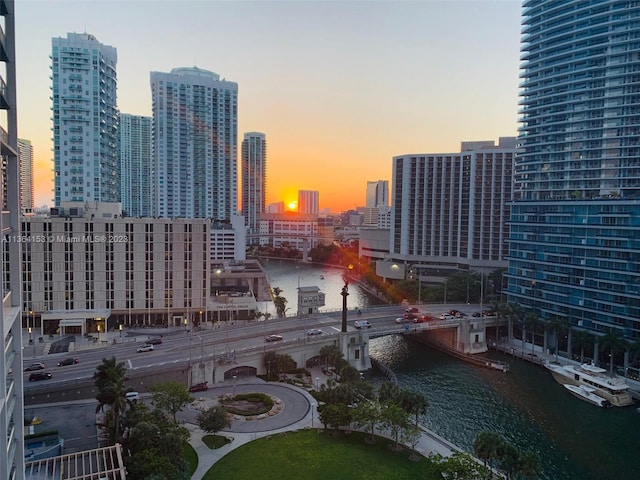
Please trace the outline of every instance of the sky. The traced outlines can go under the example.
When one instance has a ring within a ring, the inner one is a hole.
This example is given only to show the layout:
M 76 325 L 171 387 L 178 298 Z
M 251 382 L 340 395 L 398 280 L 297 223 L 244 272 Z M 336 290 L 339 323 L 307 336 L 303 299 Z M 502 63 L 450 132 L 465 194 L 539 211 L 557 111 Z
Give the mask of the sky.
M 169 72 L 172 68 L 195 66 L 218 73 L 222 78 L 238 83 L 238 138 L 241 143 L 244 132 L 257 131 L 267 134 L 267 203 L 295 201 L 298 190 L 319 190 L 320 208 L 338 212 L 365 205 L 366 181 L 392 180 L 392 156 L 414 153 L 459 153 L 461 141 L 490 140 L 517 135 L 519 54 L 521 2 L 514 0 L 330 1 L 293 0 L 283 1 L 148 0 L 16 0 L 16 24 L 19 137 L 31 140 L 34 147 L 35 206 L 53 205 L 53 180 L 50 59 L 52 37 L 66 37 L 67 32 L 91 33 L 102 43 L 117 48 L 118 108 L 123 113 L 151 116 L 150 71 Z

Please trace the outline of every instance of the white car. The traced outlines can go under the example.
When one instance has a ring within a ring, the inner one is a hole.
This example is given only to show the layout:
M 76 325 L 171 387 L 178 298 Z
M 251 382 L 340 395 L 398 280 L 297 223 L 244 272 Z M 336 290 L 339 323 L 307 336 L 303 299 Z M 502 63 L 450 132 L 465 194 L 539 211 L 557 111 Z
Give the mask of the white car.
M 414 320 L 402 317 L 399 317 L 395 319 L 395 323 L 400 324 L 402 324 L 407 322 L 411 322 Z
M 440 314 L 440 319 L 443 320 L 451 320 L 456 318 L 452 315 L 447 313 L 445 314 Z
M 356 329 L 367 328 L 371 328 L 371 324 L 369 321 L 365 320 L 357 320 L 355 321 L 354 322 L 354 326 Z
M 321 335 L 323 334 L 322 330 L 315 328 L 307 330 L 307 334 L 308 336 Z
M 138 354 L 139 353 L 153 351 L 154 349 L 153 345 L 147 344 L 145 344 L 137 349 Z

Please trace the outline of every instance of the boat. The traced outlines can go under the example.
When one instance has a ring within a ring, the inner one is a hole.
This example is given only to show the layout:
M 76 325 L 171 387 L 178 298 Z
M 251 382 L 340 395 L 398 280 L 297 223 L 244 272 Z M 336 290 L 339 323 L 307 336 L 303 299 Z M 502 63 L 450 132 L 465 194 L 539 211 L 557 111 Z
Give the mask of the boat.
M 595 394 L 595 389 L 591 387 L 584 385 L 577 386 L 569 384 L 562 385 L 572 394 L 578 398 L 600 407 L 610 407 L 611 403 L 607 400 Z
M 634 400 L 630 394 L 629 387 L 624 378 L 617 375 L 610 376 L 605 369 L 596 366 L 591 364 L 573 365 L 564 365 L 554 362 L 544 364 L 550 371 L 555 380 L 563 385 L 584 386 L 590 387 L 595 395 L 606 400 L 613 406 L 623 407 L 633 404 Z

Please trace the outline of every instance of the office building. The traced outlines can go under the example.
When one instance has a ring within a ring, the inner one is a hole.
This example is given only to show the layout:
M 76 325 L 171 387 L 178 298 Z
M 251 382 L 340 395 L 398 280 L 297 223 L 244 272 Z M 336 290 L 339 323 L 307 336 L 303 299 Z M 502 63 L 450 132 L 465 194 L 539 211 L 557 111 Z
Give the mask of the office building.
M 54 160 L 54 196 L 55 206 L 60 206 L 64 202 L 119 202 L 117 139 L 118 116 L 116 98 L 117 77 L 116 73 L 117 53 L 114 47 L 101 44 L 93 35 L 85 33 L 68 33 L 66 38 L 53 38 L 51 60 Z
M 489 271 L 507 266 L 509 203 L 512 199 L 513 171 L 517 140 L 513 137 L 502 137 L 497 146 L 493 141 L 477 142 L 462 142 L 461 152 L 444 154 L 412 154 L 393 157 L 393 192 L 390 234 L 390 258 L 395 262 L 420 265 L 420 273 L 425 281 L 439 282 L 448 275 L 460 270 Z
M 242 212 L 249 235 L 259 233 L 259 227 L 260 215 L 265 211 L 266 201 L 266 166 L 267 154 L 265 134 L 257 132 L 249 132 L 244 134 L 244 139 L 242 143 Z M 257 243 L 258 238 L 252 237 L 248 237 L 249 243 Z
M 364 216 L 363 225 L 370 226 L 378 226 L 381 228 L 386 228 L 380 225 L 380 220 L 384 221 L 389 218 L 389 182 L 386 180 L 380 180 L 367 182 L 365 207 L 363 212 Z
M 298 197 L 297 210 L 299 214 L 304 214 L 319 215 L 319 191 L 302 190 L 298 190 Z
M 515 201 L 511 210 L 511 230 L 508 281 L 508 299 L 544 320 L 559 320 L 574 328 L 586 329 L 596 333 L 613 333 L 630 338 L 640 338 L 640 118 L 637 114 L 640 100 L 640 47 L 638 43 L 640 4 L 630 1 L 557 1 L 527 0 L 523 4 L 521 59 L 521 150 L 517 164 Z
M 275 248 L 285 248 L 290 247 L 305 252 L 318 245 L 318 219 L 317 215 L 305 214 L 293 212 L 284 212 L 282 213 L 266 213 L 261 216 L 260 225 L 260 246 L 271 246 Z
M 34 207 L 34 196 L 33 173 L 33 147 L 30 141 L 25 139 L 18 139 L 18 146 L 20 165 L 20 205 L 22 213 L 32 212 Z
M 2 112 L 0 119 L 0 170 L 2 213 L 0 217 L 0 231 L 3 235 L 0 265 L 0 285 L 3 303 L 0 309 L 0 334 L 2 334 L 3 348 L 0 357 L 0 377 L 2 384 L 0 391 L 0 472 L 0 478 L 10 480 L 24 480 L 24 437 L 23 433 L 24 417 L 22 361 L 22 328 L 20 311 L 21 303 L 21 279 L 20 179 L 17 130 L 15 17 L 13 0 L 0 0 L 0 16 L 2 16 L 2 35 L 0 35 L 0 61 L 2 65 L 0 72 L 0 108 Z
M 148 217 L 153 216 L 153 198 L 155 191 L 153 187 L 152 148 L 152 118 L 148 117 L 121 113 L 119 117 L 118 142 L 118 155 L 120 175 L 120 195 L 123 212 L 127 215 L 133 217 Z
M 216 73 L 194 67 L 190 68 L 175 68 L 168 73 L 151 72 L 154 151 L 154 180 L 155 198 L 154 215 L 165 218 L 208 218 L 214 220 L 227 220 L 237 213 L 238 178 L 237 155 L 237 107 L 238 87 L 236 83 L 224 80 Z
M 33 240 L 23 244 L 24 273 L 23 300 L 24 312 L 33 312 L 29 317 L 38 336 L 59 332 L 79 335 L 117 328 L 121 325 L 181 326 L 185 318 L 191 323 L 201 311 L 206 312 L 209 286 L 210 260 L 210 222 L 206 219 L 164 219 L 123 217 L 118 203 L 92 204 L 70 203 L 54 209 L 49 217 L 23 217 L 22 233 Z

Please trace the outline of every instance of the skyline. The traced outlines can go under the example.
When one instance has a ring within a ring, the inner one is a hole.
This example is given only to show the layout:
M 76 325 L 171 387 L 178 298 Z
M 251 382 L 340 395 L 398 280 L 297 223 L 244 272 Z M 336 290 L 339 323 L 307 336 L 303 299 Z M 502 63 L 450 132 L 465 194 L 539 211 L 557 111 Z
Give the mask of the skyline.
M 279 2 L 244 2 L 187 1 L 180 4 L 139 0 L 134 2 L 24 0 L 16 3 L 16 21 L 19 137 L 29 139 L 34 146 L 35 206 L 52 205 L 52 159 L 50 54 L 52 38 L 65 36 L 69 32 L 86 32 L 118 50 L 118 108 L 122 113 L 151 116 L 150 72 L 194 65 L 218 73 L 221 77 L 238 84 L 238 137 L 249 131 L 265 132 L 268 150 L 266 203 L 296 201 L 298 189 L 320 191 L 320 209 L 330 208 L 334 213 L 364 205 L 367 181 L 391 180 L 392 156 L 414 153 L 458 152 L 462 141 L 490 140 L 517 135 L 518 77 L 521 2 L 515 1 L 335 2 L 301 1 Z M 198 35 L 179 35 L 181 29 Z

